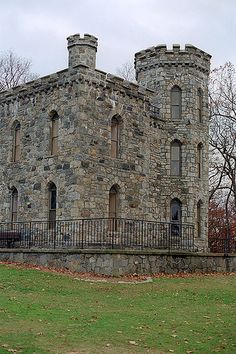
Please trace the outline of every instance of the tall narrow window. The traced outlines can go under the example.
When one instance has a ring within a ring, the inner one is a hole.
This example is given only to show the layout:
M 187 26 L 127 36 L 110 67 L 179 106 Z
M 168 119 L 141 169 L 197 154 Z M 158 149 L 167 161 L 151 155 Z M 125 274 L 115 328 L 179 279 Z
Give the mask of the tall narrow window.
M 199 143 L 197 147 L 197 177 L 200 178 L 202 177 L 203 159 L 202 157 L 203 153 L 203 147 L 202 143 Z
M 113 158 L 117 158 L 119 154 L 119 122 L 117 118 L 115 117 L 113 117 L 111 121 L 111 157 Z
M 181 202 L 177 199 L 173 199 L 171 202 L 170 207 L 171 225 L 171 234 L 175 236 L 179 236 L 181 231 L 182 212 L 182 206 Z
M 14 134 L 13 151 L 13 161 L 16 162 L 20 160 L 20 131 L 21 127 L 20 123 L 18 123 L 15 125 Z
M 117 216 L 118 218 L 118 202 L 119 204 L 118 197 L 118 187 L 117 185 L 113 185 L 110 190 L 109 193 L 109 218 L 111 218 L 111 220 L 109 222 L 109 227 L 110 231 L 117 231 L 118 223 Z
M 181 119 L 181 113 L 182 107 L 181 109 L 182 103 L 182 93 L 181 89 L 177 86 L 174 86 L 171 90 L 171 119 L 173 120 L 177 120 Z
M 171 164 L 170 169 L 172 177 L 173 176 L 181 176 L 181 145 L 180 141 L 176 140 L 174 140 L 171 144 L 171 153 L 170 151 Z
M 109 192 L 109 218 L 117 218 L 118 212 L 118 188 L 115 184 L 114 186 L 112 186 Z
M 57 189 L 54 183 L 50 183 L 49 186 L 48 190 L 49 194 L 49 227 L 50 229 L 54 229 L 56 224 L 56 214 L 57 196 Z
M 12 192 L 11 201 L 11 222 L 13 223 L 17 222 L 18 203 L 18 192 L 16 188 L 13 188 Z
M 59 117 L 56 111 L 53 111 L 51 114 L 51 136 L 50 147 L 50 151 L 51 155 L 56 155 L 58 152 L 58 135 L 59 121 Z
M 197 237 L 199 237 L 200 239 L 201 235 L 201 225 L 202 225 L 201 221 L 202 213 L 202 202 L 200 199 L 197 204 Z
M 202 115 L 203 101 L 203 97 L 202 90 L 199 88 L 197 92 L 197 110 L 198 120 L 201 124 L 202 120 Z

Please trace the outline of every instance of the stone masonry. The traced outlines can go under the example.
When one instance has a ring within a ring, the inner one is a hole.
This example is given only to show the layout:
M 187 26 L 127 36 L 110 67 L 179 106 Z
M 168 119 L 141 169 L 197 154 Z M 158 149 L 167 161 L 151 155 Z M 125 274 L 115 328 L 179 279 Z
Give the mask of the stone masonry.
M 11 221 L 13 188 L 18 190 L 17 221 L 48 220 L 48 185 L 53 182 L 57 189 L 56 215 L 59 220 L 67 219 L 109 217 L 109 192 L 112 186 L 117 186 L 119 193 L 118 217 L 168 222 L 171 218 L 170 206 L 171 200 L 178 199 L 181 203 L 181 222 L 193 224 L 201 229 L 196 236 L 202 248 L 207 248 L 208 173 L 208 78 L 210 66 L 210 55 L 191 45 L 186 45 L 184 49 L 175 44 L 171 50 L 162 45 L 138 52 L 135 56 L 135 64 L 137 84 L 101 71 L 95 68 L 97 47 L 97 38 L 86 33 L 83 37 L 78 34 L 68 37 L 69 65 L 67 69 L 0 93 L 0 221 L 4 222 Z M 171 176 L 171 142 L 176 140 L 181 143 L 181 176 Z M 181 119 L 175 121 L 171 117 L 171 89 L 176 85 L 182 90 Z M 114 115 L 119 121 L 119 155 L 115 158 L 111 156 L 111 122 Z M 50 154 L 50 128 L 53 111 L 58 115 L 58 151 L 55 155 Z M 20 122 L 20 159 L 13 162 L 14 128 Z M 197 147 L 200 143 L 202 147 L 201 178 L 197 171 Z M 198 118 L 197 94 L 200 88 L 202 93 L 202 115 L 200 122 Z M 199 217 L 197 209 L 200 200 L 201 212 Z

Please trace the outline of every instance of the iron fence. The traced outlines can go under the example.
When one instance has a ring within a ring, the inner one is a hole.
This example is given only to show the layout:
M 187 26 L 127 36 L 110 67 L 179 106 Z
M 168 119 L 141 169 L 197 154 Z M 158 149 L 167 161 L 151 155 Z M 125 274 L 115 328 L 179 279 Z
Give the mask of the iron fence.
M 99 218 L 95 219 L 84 219 L 63 221 L 59 220 L 53 222 L 41 221 L 9 223 L 0 223 L 0 248 L 24 248 L 63 249 L 67 248 L 88 249 L 92 248 L 103 249 L 156 249 L 179 250 L 185 250 L 194 251 L 194 226 L 190 224 L 184 224 L 126 219 L 108 218 L 104 219 Z

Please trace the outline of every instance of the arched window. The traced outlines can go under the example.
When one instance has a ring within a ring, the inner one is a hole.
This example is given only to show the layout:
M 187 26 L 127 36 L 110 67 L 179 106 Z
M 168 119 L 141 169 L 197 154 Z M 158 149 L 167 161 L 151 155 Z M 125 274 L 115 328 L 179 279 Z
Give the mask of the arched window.
M 171 144 L 170 148 L 171 148 L 170 154 L 171 164 L 170 168 L 170 172 L 172 176 L 181 176 L 182 171 L 181 170 L 181 145 L 180 141 L 176 140 L 174 140 Z
M 203 147 L 202 143 L 199 143 L 197 147 L 197 177 L 200 178 L 202 177 L 203 161 Z
M 50 154 L 52 155 L 56 155 L 58 152 L 58 145 L 59 121 L 59 117 L 56 111 L 52 111 L 50 114 L 51 119 L 51 123 L 50 140 Z
M 20 132 L 21 126 L 19 122 L 18 121 L 15 125 L 14 129 L 13 144 L 13 162 L 16 162 L 20 160 Z
M 170 204 L 170 208 L 171 234 L 174 236 L 180 236 L 181 230 L 182 212 L 182 203 L 176 198 L 172 200 Z
M 199 88 L 197 92 L 197 110 L 198 120 L 201 124 L 202 120 L 202 116 L 203 100 L 203 94 L 201 89 Z
M 18 203 L 18 192 L 16 188 L 14 186 L 12 190 L 11 201 L 11 222 L 13 223 L 17 222 Z
M 117 221 L 119 210 L 119 188 L 117 185 L 113 185 L 110 190 L 109 193 L 109 218 L 112 220 L 109 220 L 109 230 L 112 231 L 117 231 L 118 225 L 118 219 Z
M 171 119 L 173 120 L 177 120 L 181 119 L 182 101 L 182 93 L 181 89 L 177 86 L 174 86 L 171 90 Z
M 57 198 L 57 189 L 55 184 L 51 182 L 49 185 L 48 190 L 48 202 L 49 212 L 48 216 L 49 222 L 49 227 L 50 229 L 54 229 L 56 224 L 56 216 Z
M 197 204 L 197 237 L 201 238 L 199 237 L 201 237 L 201 232 L 202 224 L 201 220 L 202 216 L 202 202 L 200 199 Z
M 118 187 L 117 185 L 113 185 L 110 190 L 109 193 L 109 218 L 117 218 L 118 216 L 118 202 L 119 204 L 118 196 L 119 192 L 118 191 Z
M 120 131 L 119 120 L 115 117 L 113 117 L 111 121 L 111 157 L 114 158 L 118 158 L 119 154 L 119 135 Z

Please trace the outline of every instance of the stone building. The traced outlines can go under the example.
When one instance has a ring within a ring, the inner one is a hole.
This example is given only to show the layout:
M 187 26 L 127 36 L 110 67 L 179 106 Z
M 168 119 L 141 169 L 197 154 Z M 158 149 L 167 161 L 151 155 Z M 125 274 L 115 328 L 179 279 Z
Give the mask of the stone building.
M 69 64 L 67 69 L 0 93 L 0 199 L 0 217 L 2 222 L 12 221 L 70 219 L 108 217 L 126 218 L 186 223 L 194 224 L 196 237 L 202 245 L 206 245 L 207 231 L 208 186 L 208 78 L 210 65 L 210 55 L 191 45 L 187 45 L 182 50 L 178 44 L 169 49 L 163 44 L 143 50 L 135 54 L 136 84 L 96 69 L 97 38 L 86 33 L 83 37 L 77 34 L 68 38 Z

